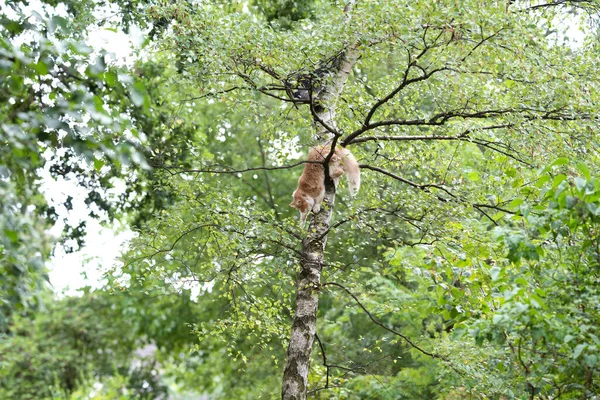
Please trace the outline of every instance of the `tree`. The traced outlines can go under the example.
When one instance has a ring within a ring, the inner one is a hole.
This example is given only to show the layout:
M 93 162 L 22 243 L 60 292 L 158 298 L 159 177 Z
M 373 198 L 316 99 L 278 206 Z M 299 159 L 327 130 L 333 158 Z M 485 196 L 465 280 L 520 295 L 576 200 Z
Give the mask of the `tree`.
M 136 209 L 143 213 L 144 196 L 138 196 L 137 202 L 107 202 L 106 190 L 112 187 L 111 178 L 124 176 L 132 170 L 146 168 L 144 158 L 139 151 L 141 136 L 131 122 L 148 101 L 142 84 L 123 69 L 109 63 L 106 51 L 96 51 L 85 43 L 85 30 L 92 21 L 94 8 L 90 2 L 41 2 L 37 11 L 27 11 L 24 2 L 10 2 L 0 12 L 0 118 L 2 125 L 0 132 L 0 195 L 2 199 L 0 221 L 0 273 L 4 277 L 0 284 L 0 331 L 7 331 L 13 311 L 28 312 L 38 305 L 48 279 L 44 265 L 57 241 L 46 232 L 58 219 L 57 204 L 50 205 L 40 192 L 39 171 L 47 167 L 53 179 L 62 178 L 76 182 L 89 190 L 90 194 L 86 202 L 96 210 L 90 212 L 91 217 L 107 221 Z M 85 223 L 75 227 L 67 223 L 60 243 L 73 238 L 81 247 L 85 233 Z M 63 5 L 71 19 L 60 16 L 57 5 Z M 69 196 L 64 203 L 65 210 L 71 210 L 73 198 Z M 126 29 L 131 20 L 124 19 L 123 25 Z
M 160 399 L 166 394 L 166 388 L 158 379 L 156 373 L 157 366 L 154 358 L 134 354 L 141 342 L 134 325 L 125 318 L 116 296 L 110 296 L 105 293 L 90 293 L 87 289 L 82 297 L 73 297 L 51 302 L 49 308 L 28 318 L 16 316 L 11 326 L 11 335 L 4 337 L 0 344 L 0 352 L 2 362 L 0 392 L 3 398 L 36 399 L 43 398 L 69 398 L 72 393 L 78 390 L 87 389 L 95 382 L 108 383 L 111 377 L 120 376 L 124 381 L 120 386 L 129 390 L 132 398 Z
M 481 344 L 489 342 L 494 355 L 482 357 L 482 363 L 474 367 L 485 370 L 487 365 L 503 378 L 503 382 L 510 382 L 513 395 L 564 398 L 592 398 L 599 388 L 593 377 L 598 372 L 597 315 L 589 311 L 589 305 L 597 305 L 599 293 L 593 282 L 598 279 L 597 239 L 597 181 L 584 164 L 580 163 L 577 168 L 582 176 L 576 176 L 571 182 L 561 171 L 567 160 L 560 159 L 542 171 L 529 199 L 517 199 L 522 213 L 512 219 L 522 223 L 496 228 L 496 234 L 506 251 L 507 257 L 489 270 L 488 296 L 495 297 L 483 301 L 496 307 L 493 313 L 470 324 L 470 334 L 475 341 Z M 481 383 L 489 394 L 507 395 L 511 392 L 484 379 Z M 450 303 L 467 305 L 455 296 L 448 299 Z M 468 332 L 458 326 L 454 333 L 460 337 Z M 499 344 L 504 353 L 498 353 L 492 344 Z
M 341 4 L 315 1 L 313 19 L 294 22 L 289 26 L 268 23 L 251 7 L 240 3 L 196 5 L 184 2 L 149 8 L 156 21 L 170 21 L 170 28 L 157 42 L 156 60 L 164 59 L 166 100 L 151 107 L 179 105 L 176 124 L 190 124 L 199 127 L 191 143 L 198 158 L 192 169 L 163 158 L 152 164 L 165 172 L 163 186 L 174 194 L 174 206 L 144 227 L 122 274 L 132 278 L 126 286 L 130 291 L 148 287 L 148 282 L 211 282 L 200 297 L 219 299 L 228 310 L 226 317 L 209 317 L 196 328 L 202 337 L 219 334 L 229 338 L 228 353 L 247 361 L 252 352 L 244 353 L 250 339 L 273 357 L 270 342 L 282 337 L 290 300 L 289 279 L 295 280 L 296 295 L 282 391 L 284 398 L 305 398 L 318 322 L 318 298 L 338 292 L 368 315 L 366 319 L 406 347 L 417 361 L 421 354 L 439 361 L 451 371 L 459 368 L 451 358 L 394 328 L 397 321 L 387 320 L 367 307 L 369 298 L 398 273 L 421 284 L 425 282 L 402 269 L 396 254 L 398 246 L 425 246 L 440 307 L 424 308 L 435 315 L 426 329 L 441 324 L 433 333 L 453 330 L 455 324 L 494 314 L 484 300 L 466 316 L 462 307 L 444 301 L 449 294 L 459 297 L 489 284 L 464 282 L 463 272 L 479 277 L 488 272 L 496 248 L 488 231 L 495 226 L 510 226 L 523 215 L 515 200 L 529 196 L 537 167 L 547 165 L 557 156 L 584 158 L 597 126 L 598 80 L 592 71 L 597 62 L 596 43 L 588 40 L 576 51 L 552 34 L 555 18 L 564 12 L 564 1 L 543 5 L 464 2 L 458 8 L 454 2 L 421 3 L 380 1 Z M 360 159 L 366 188 L 355 203 L 334 207 L 335 189 L 329 179 L 323 210 L 313 215 L 306 233 L 290 221 L 291 212 L 281 208 L 283 194 L 292 192 L 296 175 L 287 170 L 299 164 L 286 162 L 287 155 L 324 141 L 350 148 Z M 330 364 L 326 353 L 327 343 L 319 342 L 325 371 L 314 372 L 328 390 L 333 372 L 360 373 L 361 368 Z M 570 3 L 592 13 L 598 8 L 595 2 Z M 389 260 L 377 260 L 383 248 L 393 254 Z M 444 263 L 431 255 L 442 251 Z M 413 258 L 418 251 L 400 253 Z M 290 266 L 299 265 L 297 276 Z M 389 310 L 402 310 L 401 303 Z

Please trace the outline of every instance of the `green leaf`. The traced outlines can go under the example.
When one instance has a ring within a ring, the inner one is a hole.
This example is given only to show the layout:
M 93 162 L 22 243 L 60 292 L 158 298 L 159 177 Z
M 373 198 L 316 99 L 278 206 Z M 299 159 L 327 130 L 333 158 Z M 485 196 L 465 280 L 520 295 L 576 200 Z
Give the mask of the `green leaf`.
M 134 85 L 130 87 L 130 96 L 132 101 L 137 107 L 141 107 L 144 106 L 146 100 L 145 89 L 144 84 L 139 81 L 134 84 Z
M 560 174 L 553 178 L 553 184 L 552 184 L 555 189 L 560 183 L 564 181 L 567 177 L 565 174 Z
M 117 82 L 117 75 L 115 72 L 111 71 L 106 71 L 103 75 L 104 79 L 108 86 L 114 87 Z
M 574 181 L 576 186 L 578 190 L 582 191 L 585 187 L 587 183 L 586 179 L 580 177 L 576 177 Z
M 547 182 L 551 180 L 551 177 L 548 175 L 543 175 L 543 176 L 539 178 L 535 185 L 536 187 L 540 188 Z
M 568 343 L 574 339 L 575 339 L 575 336 L 568 334 L 564 336 L 564 342 L 565 344 Z
M 562 157 L 557 159 L 549 165 L 552 166 L 550 167 L 565 165 L 569 163 L 569 159 L 565 157 Z
M 572 358 L 578 358 L 587 347 L 587 344 L 580 344 L 575 347 L 575 348 L 572 355 Z
M 468 173 L 467 174 L 468 179 L 475 182 L 480 180 L 480 177 L 479 172 L 475 171 L 472 171 Z
M 67 29 L 69 23 L 68 20 L 60 16 L 53 16 L 49 21 L 48 25 L 50 32 L 54 32 L 55 31 L 57 27 L 59 27 L 63 29 Z
M 48 72 L 48 66 L 42 61 L 36 62 L 38 63 L 33 64 L 33 67 L 38 74 L 42 75 L 46 75 Z
M 520 198 L 517 198 L 515 199 L 509 203 L 509 207 L 511 208 L 515 208 L 519 206 L 524 203 L 524 200 Z
M 83 55 L 87 55 L 91 53 L 92 53 L 93 49 L 90 45 L 89 47 L 86 43 L 80 41 L 76 41 L 71 43 L 70 46 L 71 49 L 78 54 Z
M 9 86 L 12 91 L 15 92 L 19 92 L 22 90 L 24 82 L 24 78 L 20 76 L 11 75 L 8 79 Z
M 578 201 L 577 197 L 576 197 L 568 195 L 566 197 L 566 207 L 569 209 L 571 209 L 575 207 Z
M 132 101 L 136 106 L 141 107 L 144 103 L 144 95 L 136 89 L 132 87 L 130 90 L 130 96 Z
M 96 58 L 96 62 L 89 67 L 89 71 L 94 75 L 100 74 L 104 72 L 106 68 L 106 66 L 105 61 L 103 56 L 100 56 Z
M 105 164 L 105 161 L 101 159 L 95 158 L 94 161 L 94 168 L 97 172 L 101 172 L 100 171 Z
M 3 229 L 5 230 L 3 231 L 5 235 L 11 242 L 15 244 L 19 242 L 19 240 L 18 233 L 15 231 L 7 229 Z
M 34 257 L 29 260 L 29 264 L 34 270 L 39 272 L 44 270 L 45 265 L 41 257 Z
M 492 281 L 496 281 L 499 277 L 501 272 L 502 272 L 501 268 L 495 266 L 490 269 L 490 273 L 492 280 Z
M 589 180 L 591 177 L 590 171 L 586 164 L 582 162 L 579 162 L 577 165 L 577 169 L 583 174 L 586 180 Z

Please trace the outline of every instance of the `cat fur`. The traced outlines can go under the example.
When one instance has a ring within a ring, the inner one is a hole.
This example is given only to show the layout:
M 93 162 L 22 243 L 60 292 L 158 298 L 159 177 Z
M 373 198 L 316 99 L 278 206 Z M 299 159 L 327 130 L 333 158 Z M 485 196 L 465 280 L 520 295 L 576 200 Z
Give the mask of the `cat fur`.
M 308 215 L 311 210 L 315 213 L 319 213 L 325 194 L 325 178 L 323 164 L 314 162 L 323 162 L 330 152 L 330 145 L 312 147 L 308 156 L 307 161 L 314 161 L 305 164 L 303 172 L 298 181 L 298 186 L 293 195 L 293 200 L 289 206 L 299 209 L 301 222 L 304 224 Z M 341 176 L 346 173 L 350 195 L 353 197 L 357 194 L 360 187 L 360 171 L 358 163 L 352 154 L 348 149 L 340 147 L 336 147 L 335 151 L 330 160 L 329 165 L 329 175 L 336 187 Z

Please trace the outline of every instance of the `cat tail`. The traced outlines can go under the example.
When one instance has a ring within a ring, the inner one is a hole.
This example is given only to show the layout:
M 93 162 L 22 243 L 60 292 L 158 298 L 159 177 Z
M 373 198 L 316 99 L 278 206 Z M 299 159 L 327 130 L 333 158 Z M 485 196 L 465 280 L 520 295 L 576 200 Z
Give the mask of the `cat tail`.
M 359 165 L 357 161 L 350 151 L 344 148 L 343 151 L 343 160 L 342 167 L 346 174 L 348 185 L 349 190 L 351 197 L 355 197 L 360 188 L 360 170 Z

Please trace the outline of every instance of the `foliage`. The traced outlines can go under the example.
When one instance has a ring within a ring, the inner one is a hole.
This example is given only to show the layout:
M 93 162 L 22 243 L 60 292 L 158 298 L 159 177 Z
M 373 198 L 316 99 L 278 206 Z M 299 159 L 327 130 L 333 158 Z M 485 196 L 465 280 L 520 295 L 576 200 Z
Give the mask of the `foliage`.
M 166 66 L 161 86 L 166 108 L 178 103 L 177 124 L 198 127 L 196 135 L 170 143 L 197 156 L 184 166 L 166 157 L 156 170 L 157 185 L 172 196 L 170 206 L 146 224 L 127 255 L 127 265 L 115 275 L 127 291 L 169 292 L 206 284 L 196 302 L 205 311 L 193 324 L 199 338 L 194 376 L 201 376 L 202 388 L 222 397 L 274 396 L 278 390 L 272 378 L 281 374 L 281 362 L 293 309 L 293 291 L 300 239 L 304 237 L 286 206 L 298 172 L 270 167 L 292 164 L 297 152 L 313 142 L 307 127 L 311 110 L 286 104 L 286 95 L 298 82 L 298 75 L 322 66 L 349 43 L 359 42 L 362 57 L 343 91 L 335 120 L 342 139 L 362 161 L 364 184 L 359 198 L 350 204 L 342 188 L 338 193 L 334 227 L 329 233 L 318 326 L 320 345 L 313 351 L 310 389 L 321 396 L 363 398 L 387 390 L 413 396 L 449 398 L 465 391 L 483 397 L 493 393 L 521 397 L 530 381 L 535 390 L 552 393 L 534 379 L 544 375 L 544 362 L 536 372 L 516 369 L 509 345 L 482 341 L 491 330 L 501 337 L 501 328 L 484 324 L 498 319 L 495 293 L 505 293 L 496 284 L 496 269 L 533 255 L 524 234 L 508 234 L 521 226 L 523 215 L 518 201 L 531 202 L 540 187 L 536 167 L 548 165 L 558 155 L 595 160 L 587 145 L 593 138 L 598 82 L 591 72 L 597 62 L 592 41 L 577 50 L 545 36 L 558 10 L 550 8 L 541 13 L 509 12 L 504 5 L 465 5 L 457 12 L 453 3 L 419 4 L 386 1 L 357 4 L 347 25 L 339 7 L 317 2 L 313 21 L 299 21 L 288 30 L 273 30 L 254 14 L 216 5 L 179 3 L 153 8 L 154 18 L 172 19 L 172 29 L 157 40 L 156 59 L 169 59 L 173 48 L 178 48 L 176 68 Z M 508 374 L 483 373 L 476 364 L 491 354 L 507 363 Z M 432 360 L 393 332 L 400 332 L 423 349 L 436 349 Z M 532 287 L 540 277 L 515 265 L 518 274 Z M 202 363 L 228 354 L 231 366 Z M 509 256 L 505 259 L 499 237 L 509 237 Z M 506 331 L 512 343 L 528 330 Z M 447 336 L 473 344 L 463 349 Z M 466 335 L 480 331 L 477 342 Z M 210 381 L 218 373 L 219 384 Z
M 314 17 L 314 4 L 315 0 L 302 0 L 298 1 L 288 0 L 257 0 L 254 2 L 260 11 L 269 22 L 276 22 L 279 26 L 289 28 L 293 22 L 312 17 Z
M 146 165 L 135 146 L 141 137 L 127 113 L 138 108 L 147 108 L 148 99 L 143 84 L 122 69 L 108 64 L 106 51 L 97 52 L 85 43 L 80 24 L 86 26 L 86 16 L 91 16 L 92 8 L 83 13 L 77 12 L 83 4 L 67 3 L 68 9 L 80 17 L 70 22 L 49 5 L 28 14 L 22 3 L 13 2 L 0 12 L 0 118 L 2 125 L 0 132 L 0 196 L 2 200 L 0 257 L 1 291 L 0 330 L 6 331 L 12 309 L 23 312 L 35 304 L 46 279 L 43 264 L 56 241 L 44 231 L 58 218 L 55 205 L 49 206 L 39 190 L 38 172 L 46 165 L 54 179 L 65 178 L 92 189 L 87 203 L 99 211 L 107 211 L 110 219 L 116 216 L 114 207 L 101 196 L 93 196 L 111 187 L 110 177 L 121 176 L 127 165 Z M 76 239 L 81 246 L 86 225 L 72 226 L 68 224 L 63 239 Z M 64 206 L 68 211 L 72 208 L 72 197 L 67 197 Z M 113 165 L 111 174 L 103 168 L 106 163 Z M 91 210 L 91 216 L 100 217 Z
M 293 95 L 311 76 L 313 89 L 334 87 L 334 70 L 344 54 L 354 48 L 360 55 L 336 102 L 335 123 L 327 130 L 360 159 L 363 184 L 358 198 L 350 200 L 343 182 L 338 189 L 319 285 L 318 337 L 312 353 L 308 395 L 320 398 L 582 398 L 598 392 L 598 217 L 600 186 L 597 180 L 598 44 L 590 34 L 578 48 L 564 41 L 555 19 L 569 11 L 561 1 L 539 7 L 529 2 L 418 2 L 377 0 L 366 2 L 131 2 L 133 13 L 122 22 L 147 24 L 152 42 L 129 73 L 96 60 L 96 54 L 78 49 L 79 37 L 60 24 L 26 27 L 40 32 L 39 44 L 21 48 L 8 39 L 1 90 L 11 93 L 2 104 L 5 175 L 11 180 L 0 180 L 11 203 L 3 207 L 3 254 L 11 267 L 1 293 L 9 293 L 5 315 L 31 298 L 44 271 L 37 262 L 49 253 L 40 225 L 45 200 L 36 195 L 35 171 L 47 161 L 37 155 L 62 143 L 70 157 L 90 163 L 74 172 L 80 177 L 92 175 L 90 201 L 128 221 L 138 234 L 120 264 L 109 272 L 100 310 L 82 298 L 81 321 L 65 316 L 64 303 L 35 317 L 34 333 L 25 337 L 26 318 L 16 317 L 0 353 L 9 377 L 4 390 L 86 390 L 94 379 L 107 383 L 100 396 L 116 396 L 121 385 L 139 388 L 121 367 L 130 362 L 128 350 L 143 343 L 155 343 L 162 375 L 171 382 L 170 391 L 204 393 L 216 398 L 278 398 L 296 299 L 294 295 L 307 234 L 288 205 L 302 166 L 298 162 L 315 140 L 314 127 L 323 126 L 315 112 L 326 105 L 299 103 Z M 92 315 L 110 309 L 118 324 L 103 327 L 83 354 L 114 346 L 125 349 L 117 368 L 101 357 L 74 358 L 81 345 L 71 335 L 59 336 L 50 316 L 57 313 L 56 324 L 87 326 Z M 9 350 L 26 347 L 34 338 L 40 356 L 32 362 L 39 386 L 18 383 L 19 354 Z M 113 177 L 129 176 L 126 192 L 113 204 L 104 195 Z M 66 362 L 77 374 L 42 375 L 42 362 Z M 3 30 L 19 35 L 25 23 L 11 19 Z M 593 13 L 597 2 L 569 2 L 574 7 Z M 23 204 L 40 206 L 27 217 Z
M 185 282 L 192 286 L 210 282 L 198 298 L 199 307 L 209 310 L 194 323 L 201 342 L 194 349 L 204 355 L 228 354 L 235 367 L 220 366 L 220 386 L 209 383 L 215 372 L 199 365 L 204 388 L 220 396 L 273 396 L 277 391 L 270 378 L 281 374 L 281 356 L 291 315 L 299 238 L 303 237 L 286 205 L 297 175 L 286 169 L 268 170 L 273 166 L 290 164 L 295 150 L 313 143 L 306 129 L 311 110 L 286 106 L 285 95 L 299 74 L 313 69 L 354 41 L 362 44 L 361 58 L 338 103 L 336 124 L 342 140 L 363 160 L 364 191 L 350 204 L 341 189 L 335 211 L 336 229 L 330 232 L 323 282 L 334 282 L 346 289 L 323 286 L 318 332 L 322 347 L 315 350 L 311 380 L 320 395 L 365 397 L 392 387 L 416 397 L 451 396 L 464 390 L 483 396 L 502 389 L 509 381 L 515 397 L 527 392 L 526 382 L 535 382 L 523 371 L 477 380 L 484 373 L 452 357 L 437 364 L 385 327 L 415 339 L 421 349 L 456 350 L 466 359 L 483 360 L 488 351 L 503 360 L 511 360 L 510 347 L 458 348 L 446 335 L 469 342 L 468 330 L 494 319 L 496 289 L 490 274 L 534 250 L 511 237 L 513 249 L 505 259 L 499 238 L 520 226 L 519 199 L 525 203 L 538 191 L 536 167 L 547 165 L 558 155 L 596 160 L 587 150 L 596 124 L 593 118 L 598 86 L 590 72 L 597 62 L 592 41 L 578 51 L 544 36 L 558 10 L 549 8 L 542 13 L 508 12 L 505 6 L 464 5 L 458 13 L 452 3 L 430 4 L 371 2 L 356 5 L 349 24 L 343 24 L 340 8 L 318 2 L 313 21 L 299 21 L 288 31 L 272 31 L 260 17 L 211 4 L 193 5 L 182 3 L 153 8 L 154 18 L 173 18 L 172 29 L 157 41 L 156 58 L 168 58 L 172 48 L 178 48 L 176 70 L 166 68 L 163 88 L 170 103 L 181 104 L 177 114 L 178 124 L 199 126 L 197 135 L 171 144 L 196 154 L 189 167 L 164 159 L 161 187 L 172 194 L 171 206 L 147 224 L 127 256 L 128 264 L 120 273 L 126 289 L 139 292 L 160 285 L 175 291 Z M 384 103 L 371 107 L 390 92 L 395 93 Z M 272 365 L 257 361 L 257 349 Z M 271 371 L 261 380 L 256 370 Z M 375 176 L 382 169 L 393 174 Z M 539 279 L 532 270 L 531 283 Z
M 510 381 L 513 395 L 538 395 L 571 398 L 590 397 L 599 391 L 593 377 L 598 369 L 599 334 L 598 305 L 600 293 L 598 289 L 598 226 L 599 184 L 584 164 L 579 164 L 579 169 L 586 175 L 570 177 L 555 168 L 567 160 L 558 160 L 553 168 L 546 168 L 537 184 L 540 189 L 541 201 L 530 201 L 519 204 L 521 214 L 514 218 L 515 224 L 498 231 L 498 239 L 504 241 L 508 259 L 490 269 L 489 296 L 484 301 L 494 308 L 484 319 L 472 322 L 470 333 L 478 343 L 488 340 L 502 345 L 505 350 L 503 357 L 488 364 Z
M 114 309 L 114 297 L 89 292 L 80 297 L 73 297 L 53 302 L 45 312 L 36 314 L 34 318 L 15 318 L 11 328 L 11 335 L 4 335 L 0 341 L 1 366 L 0 371 L 0 395 L 4 398 L 33 399 L 67 397 L 71 393 L 96 381 L 103 382 L 111 376 L 121 376 L 121 387 L 128 388 L 132 398 L 159 398 L 165 389 L 157 379 L 154 361 L 138 357 L 138 367 L 133 366 L 135 345 L 140 343 L 131 324 Z

